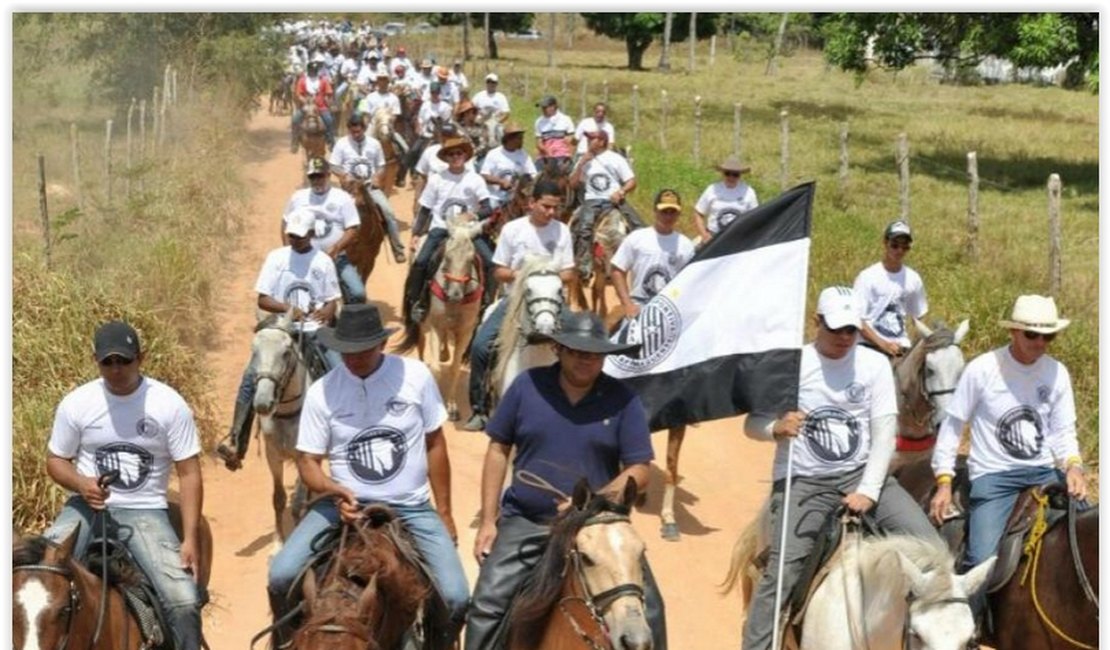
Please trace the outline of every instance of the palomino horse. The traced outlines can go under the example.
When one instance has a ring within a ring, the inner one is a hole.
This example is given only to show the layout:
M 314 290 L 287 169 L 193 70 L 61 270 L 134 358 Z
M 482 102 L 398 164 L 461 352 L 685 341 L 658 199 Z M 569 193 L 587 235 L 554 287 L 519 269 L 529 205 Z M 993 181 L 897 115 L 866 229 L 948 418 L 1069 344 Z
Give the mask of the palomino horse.
M 575 648 L 650 650 L 653 638 L 644 611 L 644 585 L 642 564 L 645 546 L 630 522 L 629 512 L 636 495 L 636 483 L 629 477 L 619 504 L 592 493 L 583 479 L 574 490 L 572 505 L 553 522 L 549 542 L 537 565 L 535 577 L 522 591 L 509 614 L 508 625 L 509 649 L 516 650 Z
M 932 330 L 915 318 L 916 329 L 920 336 L 908 353 L 896 361 L 894 368 L 899 404 L 898 432 L 899 438 L 899 451 L 891 465 L 892 471 L 907 462 L 930 457 L 936 434 L 965 365 L 965 360 L 960 345 L 969 331 L 969 320 L 962 321 L 954 332 L 941 324 Z
M 270 315 L 259 322 L 251 345 L 252 349 L 251 365 L 256 375 L 256 386 L 253 404 L 264 440 L 265 454 L 272 479 L 272 506 L 274 511 L 277 548 L 286 537 L 283 521 L 287 500 L 283 477 L 285 461 L 295 461 L 300 414 L 310 379 L 304 352 L 290 314 L 280 316 Z M 298 519 L 301 496 L 294 496 L 294 520 Z M 298 480 L 298 494 L 302 491 Z M 302 290 L 309 290 L 306 283 Z
M 572 294 L 578 307 L 585 309 L 589 308 L 604 319 L 608 312 L 605 288 L 610 283 L 611 263 L 612 257 L 629 232 L 627 223 L 618 209 L 612 207 L 598 216 L 595 227 L 593 249 L 594 274 L 591 285 L 590 303 L 588 305 L 581 277 L 576 272 L 572 290 Z
M 302 107 L 303 115 L 299 130 L 299 141 L 307 160 L 315 157 L 324 158 L 327 154 L 326 125 L 315 103 L 315 99 L 310 96 Z
M 1000 553 L 999 570 L 989 576 L 987 588 L 991 624 L 984 626 L 982 642 L 998 648 L 1026 650 L 1085 648 L 1097 648 L 1099 636 L 1098 605 L 1099 549 L 1099 518 L 1097 506 L 1078 512 L 1074 501 L 1068 499 L 1065 515 L 1050 523 L 1044 518 L 1053 493 L 1063 493 L 1065 489 L 1050 486 L 1046 491 L 1039 488 L 1020 498 L 1010 521 L 1025 523 L 1004 535 Z M 895 476 L 909 493 L 927 509 L 935 487 L 934 475 L 928 457 L 903 466 Z M 954 550 L 962 548 L 967 526 L 967 516 L 962 512 L 945 522 L 939 531 Z M 966 458 L 960 456 L 953 485 L 954 504 L 959 511 L 965 508 L 969 493 Z
M 968 599 L 985 581 L 995 562 L 993 557 L 964 575 L 955 575 L 953 555 L 941 545 L 907 535 L 863 538 L 856 527 L 845 528 L 840 546 L 817 575 L 800 612 L 790 612 L 790 621 L 781 621 L 780 628 L 801 620 L 801 640 L 793 646 L 788 638 L 786 647 L 798 647 L 802 650 L 858 650 L 862 648 L 920 650 L 963 650 L 976 631 Z M 770 542 L 769 500 L 757 518 L 742 532 L 735 545 L 723 589 L 728 592 L 739 583 L 742 589 L 743 606 L 746 610 L 762 571 L 754 566 L 754 560 Z
M 344 189 L 354 198 L 360 219 L 360 224 L 356 238 L 347 248 L 346 252 L 349 260 L 357 268 L 364 284 L 372 273 L 386 236 L 384 218 L 379 207 L 373 200 L 370 194 L 371 184 L 370 168 L 368 163 L 360 161 L 353 164 L 350 182 L 344 184 Z
M 378 141 L 382 148 L 385 161 L 385 169 L 382 176 L 382 189 L 387 192 L 394 188 L 402 162 L 408 151 L 408 145 L 399 133 L 395 131 L 395 117 L 387 107 L 381 107 L 370 117 L 369 132 Z
M 138 620 L 125 603 L 121 587 L 136 584 L 142 580 L 136 568 L 111 565 L 108 571 L 107 585 L 98 573 L 93 571 L 73 554 L 79 531 L 75 529 L 58 544 L 40 536 L 13 540 L 12 583 L 13 606 L 12 631 L 14 648 L 25 650 L 41 648 L 67 648 L 70 641 L 77 647 L 88 650 L 146 650 Z M 211 571 L 212 551 L 212 534 L 207 520 L 201 516 L 198 534 L 198 590 L 206 589 Z M 170 520 L 180 535 L 181 519 L 179 505 L 171 501 L 169 505 Z M 162 630 L 168 638 L 169 630 Z
M 497 362 L 491 376 L 490 385 L 497 400 L 503 395 L 517 375 L 531 368 L 554 363 L 556 359 L 549 337 L 558 330 L 560 315 L 564 305 L 563 285 L 554 262 L 545 255 L 527 258 L 521 269 L 516 272 L 512 294 L 503 299 L 508 301 L 506 315 L 496 338 Z
M 431 585 L 416 563 L 417 552 L 400 521 L 388 507 L 373 504 L 368 506 L 361 521 L 351 526 L 343 526 L 331 567 L 318 583 L 313 567 L 307 570 L 303 584 L 305 620 L 294 636 L 293 648 L 308 650 L 365 650 L 369 648 L 396 648 L 417 619 L 418 612 L 431 590 Z
M 445 243 L 443 259 L 431 280 L 431 294 L 428 315 L 420 325 L 407 322 L 405 339 L 395 348 L 401 355 L 416 347 L 420 359 L 424 361 L 424 341 L 428 333 L 434 334 L 430 347 L 438 352 L 443 388 L 440 393 L 446 398 L 449 420 L 459 420 L 459 408 L 455 397 L 461 359 L 469 344 L 479 313 L 483 289 L 482 262 L 477 254 L 472 240 L 481 230 L 481 225 L 472 221 L 451 221 L 448 226 L 449 236 Z M 446 375 L 442 372 L 446 365 Z

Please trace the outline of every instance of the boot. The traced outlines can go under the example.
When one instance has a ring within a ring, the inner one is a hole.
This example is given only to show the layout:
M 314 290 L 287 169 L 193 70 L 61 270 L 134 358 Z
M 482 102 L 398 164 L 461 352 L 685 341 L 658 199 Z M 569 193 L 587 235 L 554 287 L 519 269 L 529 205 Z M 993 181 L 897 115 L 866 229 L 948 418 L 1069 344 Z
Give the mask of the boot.
M 404 290 L 404 303 L 408 310 L 408 321 L 415 324 L 421 323 L 427 311 L 427 302 L 425 298 L 426 288 L 426 273 L 423 267 L 414 263 L 410 268 Z
M 242 468 L 242 461 L 249 447 L 250 435 L 254 417 L 253 405 L 236 401 L 231 429 L 228 436 L 230 445 L 222 443 L 217 447 L 217 453 L 224 462 L 228 470 L 235 471 Z
M 287 621 L 282 624 L 275 626 L 271 633 L 271 648 L 279 650 L 291 648 L 294 634 L 296 627 L 292 621 Z M 276 622 L 288 612 L 285 606 L 284 599 L 273 594 L 268 594 L 274 622 Z

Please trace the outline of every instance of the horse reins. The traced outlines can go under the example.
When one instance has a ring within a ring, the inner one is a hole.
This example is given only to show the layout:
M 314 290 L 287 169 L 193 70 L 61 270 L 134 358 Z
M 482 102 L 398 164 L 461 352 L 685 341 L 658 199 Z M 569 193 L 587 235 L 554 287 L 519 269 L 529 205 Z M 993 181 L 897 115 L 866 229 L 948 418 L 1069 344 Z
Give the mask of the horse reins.
M 94 648 L 99 640 L 103 625 L 108 597 L 108 567 L 107 534 L 107 520 L 109 516 L 106 504 L 104 510 L 100 512 L 101 570 L 101 598 L 98 607 L 97 622 L 94 634 L 88 648 Z M 101 475 L 97 480 L 98 486 L 103 490 L 120 477 L 121 471 L 117 469 Z
M 283 373 L 279 375 L 266 371 L 255 371 L 256 380 L 268 379 L 273 382 L 282 395 L 275 410 L 282 405 L 293 403 L 301 399 L 304 393 L 303 386 L 301 392 L 294 396 L 287 399 L 283 392 L 284 388 L 292 377 L 297 365 L 295 362 L 287 364 Z M 306 344 L 304 336 L 290 337 L 294 339 L 294 355 L 304 364 L 305 354 L 303 349 Z M 273 413 L 269 416 L 278 419 L 287 419 L 300 415 L 301 409 L 288 413 Z M 281 328 L 273 328 L 284 332 Z

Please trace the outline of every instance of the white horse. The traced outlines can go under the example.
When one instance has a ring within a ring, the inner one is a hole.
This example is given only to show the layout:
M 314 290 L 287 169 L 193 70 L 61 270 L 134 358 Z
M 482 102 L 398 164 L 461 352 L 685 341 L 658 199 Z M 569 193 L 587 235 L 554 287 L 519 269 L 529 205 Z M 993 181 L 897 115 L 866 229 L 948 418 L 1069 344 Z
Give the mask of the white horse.
M 556 358 L 549 336 L 557 331 L 560 316 L 565 300 L 562 281 L 553 261 L 547 256 L 528 257 L 521 269 L 516 272 L 512 294 L 505 298 L 508 302 L 507 311 L 496 340 L 498 359 L 489 383 L 495 390 L 495 398 L 500 399 L 517 375 L 531 368 L 554 363 Z
M 802 614 L 800 650 L 963 650 L 974 634 L 974 621 L 969 604 L 969 596 L 981 587 L 993 568 L 996 558 L 990 558 L 964 575 L 955 575 L 955 559 L 945 546 L 907 535 L 861 538 L 859 532 L 849 531 L 844 536 L 840 550 L 825 567 L 828 571 L 812 591 Z M 743 605 L 746 610 L 761 574 L 752 561 L 772 542 L 768 498 L 757 517 L 741 534 L 734 546 L 731 563 L 723 587 L 726 593 L 738 584 L 742 586 Z
M 476 121 L 483 129 L 483 142 L 479 143 L 475 143 L 476 148 L 483 148 L 489 150 L 500 146 L 502 138 L 504 134 L 504 123 L 508 116 L 508 112 L 498 111 L 480 111 Z

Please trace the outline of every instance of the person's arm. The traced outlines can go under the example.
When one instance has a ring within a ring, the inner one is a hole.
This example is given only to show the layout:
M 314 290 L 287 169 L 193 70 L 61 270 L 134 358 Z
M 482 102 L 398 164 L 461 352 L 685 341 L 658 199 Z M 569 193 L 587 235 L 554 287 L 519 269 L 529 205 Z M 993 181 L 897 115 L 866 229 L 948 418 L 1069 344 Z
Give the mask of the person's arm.
M 413 225 L 412 228 L 412 232 L 414 236 L 422 236 L 427 233 L 429 227 L 432 220 L 432 214 L 431 209 L 425 206 L 421 205 Z
M 509 463 L 511 445 L 499 443 L 491 440 L 484 458 L 481 482 L 481 508 L 479 529 L 475 539 L 474 556 L 481 565 L 490 552 L 497 535 L 496 523 L 499 516 L 499 510 L 501 491 Z
M 48 452 L 46 467 L 48 476 L 60 486 L 79 495 L 94 510 L 103 510 L 110 493 L 108 489 L 102 489 L 97 482 L 97 477 L 83 476 L 78 473 L 72 459 L 63 458 Z
M 634 463 L 623 468 L 621 472 L 609 483 L 599 491 L 612 500 L 619 501 L 625 487 L 628 478 L 632 478 L 636 484 L 638 493 L 642 493 L 647 490 L 650 473 L 650 463 Z
M 610 197 L 614 205 L 621 203 L 626 199 L 628 194 L 632 192 L 637 186 L 636 178 L 633 176 L 623 183 L 620 189 L 619 189 Z
M 326 475 L 322 466 L 325 455 L 298 451 L 296 459 L 297 469 L 302 482 L 307 490 L 313 493 L 321 495 L 331 495 L 336 499 L 342 519 L 348 523 L 353 523 L 358 517 L 358 504 L 353 492 L 349 489 L 337 483 Z
M 451 497 L 451 472 L 447 446 L 442 428 L 441 427 L 425 435 L 429 480 L 437 511 L 449 533 L 452 540 L 457 545 L 458 536 L 452 514 Z
M 515 277 L 515 272 L 511 267 L 495 264 L 493 271 L 494 279 L 502 285 L 506 285 L 514 281 Z
M 626 318 L 635 318 L 640 312 L 640 306 L 632 301 L 629 291 L 625 271 L 615 266 L 611 266 L 610 277 L 618 297 L 618 299 L 625 313 Z
M 875 332 L 868 320 L 862 320 L 861 323 L 860 333 L 863 338 L 887 354 L 893 357 L 900 356 L 901 352 L 901 348 L 895 341 L 888 341 L 884 339 Z
M 871 419 L 871 444 L 868 457 L 861 480 L 855 491 L 844 498 L 843 502 L 851 511 L 863 513 L 870 509 L 878 499 L 886 479 L 889 465 L 894 453 L 897 418 L 897 414 L 891 414 Z
M 796 437 L 801 431 L 804 424 L 805 414 L 801 411 L 789 411 L 779 418 L 751 413 L 747 415 L 745 419 L 744 432 L 747 437 L 757 440 L 770 441 L 777 441 Z
M 588 149 L 587 152 L 583 154 L 578 163 L 575 167 L 570 179 L 570 183 L 572 187 L 577 187 L 583 184 L 584 169 L 587 165 L 594 157 L 594 153 Z
M 938 524 L 943 523 L 948 512 L 952 499 L 951 485 L 955 472 L 956 456 L 964 421 L 952 415 L 948 415 L 942 422 L 935 442 L 931 464 L 937 482 L 936 491 L 930 503 L 929 512 L 930 517 Z
M 302 320 L 305 314 L 296 306 L 287 304 L 277 300 L 271 296 L 262 293 L 258 294 L 257 307 L 262 310 L 270 313 L 283 314 L 288 312 L 292 307 L 293 313 L 293 320 L 296 321 Z
M 321 324 L 327 324 L 331 322 L 337 311 L 340 299 L 333 299 L 328 301 L 320 308 L 310 313 L 310 317 Z
M 179 482 L 180 496 L 180 506 L 182 521 L 182 540 L 180 548 L 180 559 L 183 567 L 189 571 L 196 581 L 200 575 L 200 563 L 198 543 L 198 532 L 203 503 L 203 486 L 199 456 L 194 456 L 174 463 Z
M 695 209 L 694 214 L 694 224 L 702 243 L 708 242 L 711 238 L 711 234 L 707 228 L 707 217 L 699 211 Z
M 339 254 L 343 252 L 355 239 L 358 233 L 358 227 L 354 226 L 345 229 L 339 241 L 328 251 L 328 255 L 333 259 L 337 258 Z

